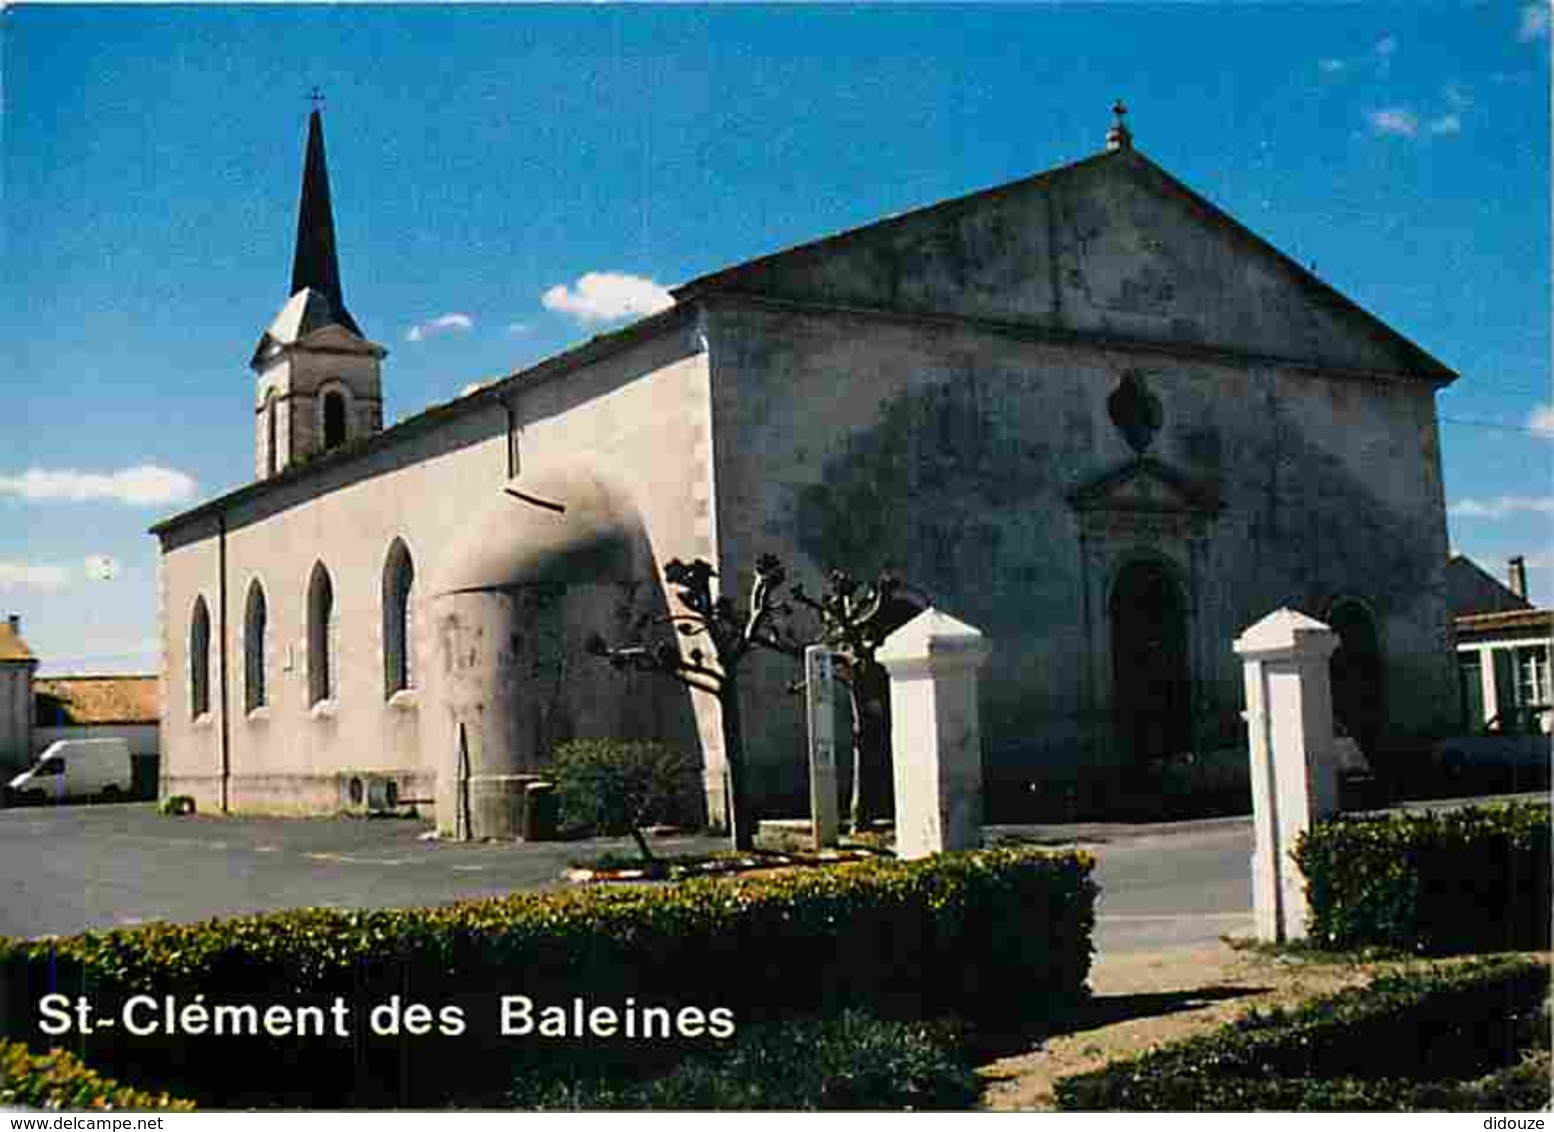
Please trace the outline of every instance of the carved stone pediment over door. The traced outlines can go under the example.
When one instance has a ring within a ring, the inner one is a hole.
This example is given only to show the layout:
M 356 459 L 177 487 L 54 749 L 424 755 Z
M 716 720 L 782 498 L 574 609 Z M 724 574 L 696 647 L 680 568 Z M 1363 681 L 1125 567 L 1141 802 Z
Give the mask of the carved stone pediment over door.
M 1220 507 L 1215 486 L 1198 482 L 1150 456 L 1140 456 L 1089 481 L 1070 496 L 1070 502 L 1079 516 L 1081 530 L 1086 537 L 1114 532 L 1120 536 L 1155 533 L 1198 538 L 1206 533 Z

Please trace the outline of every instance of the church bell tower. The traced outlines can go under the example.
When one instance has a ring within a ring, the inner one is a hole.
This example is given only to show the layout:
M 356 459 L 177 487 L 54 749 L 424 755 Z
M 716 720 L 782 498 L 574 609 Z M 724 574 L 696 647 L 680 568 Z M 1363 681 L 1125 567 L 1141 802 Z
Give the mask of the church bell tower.
M 256 478 L 267 479 L 293 466 L 382 430 L 381 362 L 388 351 L 367 339 L 345 305 L 340 277 L 320 110 L 310 114 L 289 299 L 261 337 L 250 364 L 256 375 Z

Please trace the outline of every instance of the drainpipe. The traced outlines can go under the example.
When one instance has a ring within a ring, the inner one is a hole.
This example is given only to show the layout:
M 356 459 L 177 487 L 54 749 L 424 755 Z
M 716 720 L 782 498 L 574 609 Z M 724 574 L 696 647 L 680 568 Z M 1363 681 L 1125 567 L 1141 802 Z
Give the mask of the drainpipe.
M 506 417 L 506 442 L 507 476 L 509 481 L 518 474 L 518 454 L 516 448 L 516 415 L 513 404 L 505 399 L 502 403 Z
M 223 815 L 229 811 L 230 755 L 230 741 L 228 669 L 227 526 L 225 513 L 218 513 L 218 571 L 219 642 L 218 663 L 220 685 L 221 808 Z

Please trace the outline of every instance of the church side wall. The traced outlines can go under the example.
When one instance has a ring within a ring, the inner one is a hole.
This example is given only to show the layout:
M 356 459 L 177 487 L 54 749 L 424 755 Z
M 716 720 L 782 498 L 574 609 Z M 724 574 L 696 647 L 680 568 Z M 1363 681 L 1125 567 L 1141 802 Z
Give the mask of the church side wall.
M 439 760 L 453 742 L 439 697 L 442 654 L 431 601 L 446 553 L 509 484 L 508 412 L 502 401 L 492 399 L 463 413 L 274 487 L 227 510 L 225 541 L 229 808 L 234 811 L 327 812 L 348 807 L 351 777 L 393 776 L 402 799 L 431 802 Z M 517 435 L 518 487 L 551 466 L 580 466 L 617 479 L 633 489 L 657 557 L 710 555 L 706 454 L 706 364 L 678 330 L 554 380 L 509 391 Z M 550 611 L 533 629 L 543 640 L 528 681 L 538 721 L 530 762 L 543 766 L 552 743 L 578 734 L 665 738 L 695 747 L 698 724 L 686 692 L 649 676 L 624 677 L 582 652 L 582 643 L 594 628 L 617 640 L 640 608 L 663 606 L 662 589 L 650 574 L 634 587 L 581 586 L 540 603 Z M 164 621 L 163 793 L 192 793 L 205 810 L 221 806 L 221 701 L 218 670 L 221 534 L 215 519 L 200 518 L 165 535 L 162 565 Z M 395 538 L 404 541 L 414 566 L 415 689 L 386 695 L 382 613 L 384 566 Z M 328 569 L 335 605 L 333 694 L 321 704 L 310 703 L 308 593 L 316 562 Z M 191 719 L 189 623 L 196 595 L 204 595 L 212 617 L 211 712 Z M 249 587 L 262 585 L 266 604 L 265 704 L 249 711 L 245 700 L 244 619 Z
M 662 566 L 671 559 L 717 561 L 708 356 L 700 327 L 690 324 L 676 327 L 640 347 L 527 391 L 518 404 L 521 475 L 566 467 L 589 469 L 628 492 L 644 528 L 652 561 L 637 585 L 591 596 L 583 587 L 567 607 L 565 668 L 568 704 L 552 732 L 557 737 L 658 738 L 700 755 L 705 769 L 707 814 L 715 823 L 723 820 L 724 761 L 720 714 L 715 701 L 656 675 L 617 672 L 581 651 L 581 644 L 595 631 L 612 644 L 630 644 L 641 637 L 634 622 L 644 613 L 659 618 L 678 607 L 663 582 Z M 662 624 L 650 633 L 671 636 Z
M 202 810 L 219 809 L 223 803 L 221 727 L 224 712 L 219 691 L 210 700 L 210 711 L 196 714 L 193 705 L 191 635 L 193 613 L 197 600 L 203 599 L 212 619 L 212 646 L 219 640 L 221 576 L 219 523 L 212 517 L 202 517 L 180 530 L 176 542 L 164 540 L 159 572 L 159 602 L 161 610 L 161 706 L 159 745 L 163 753 L 160 795 L 192 795 Z M 217 687 L 219 655 L 214 646 L 206 658 L 213 687 Z
M 1432 391 L 1424 386 L 1300 370 L 1042 343 L 971 326 L 728 304 L 712 317 L 718 520 L 724 575 L 737 569 L 743 593 L 756 554 L 776 552 L 812 591 L 834 566 L 868 578 L 885 566 L 899 571 L 949 613 L 985 630 L 994 650 L 981 689 L 989 788 L 1005 792 L 1125 761 L 1108 730 L 1111 669 L 1108 596 L 1121 568 L 1140 559 L 1160 562 L 1188 594 L 1195 744 L 1206 748 L 1241 745 L 1241 676 L 1230 643 L 1243 627 L 1283 604 L 1324 616 L 1339 597 L 1359 599 L 1375 614 L 1387 660 L 1392 734 L 1418 734 L 1449 722 L 1453 697 L 1444 606 L 1445 528 Z M 1107 402 L 1126 369 L 1139 372 L 1162 407 L 1163 425 L 1147 452 L 1178 477 L 1216 492 L 1222 506 L 1211 517 L 1115 511 L 1080 515 L 1072 494 L 1133 462 L 1133 454 L 1108 414 Z M 757 656 L 744 714 L 766 808 L 801 810 L 804 756 L 799 701 L 784 692 L 794 667 L 782 657 Z

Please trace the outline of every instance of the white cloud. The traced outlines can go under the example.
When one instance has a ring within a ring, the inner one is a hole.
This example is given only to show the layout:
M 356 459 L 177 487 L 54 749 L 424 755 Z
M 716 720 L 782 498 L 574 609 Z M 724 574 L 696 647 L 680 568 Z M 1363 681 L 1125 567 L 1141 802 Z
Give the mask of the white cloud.
M 84 564 L 86 577 L 91 580 L 98 581 L 108 581 L 117 576 L 120 571 L 120 563 L 109 555 L 93 555 L 86 558 Z
M 508 325 L 507 332 L 511 335 L 517 337 L 528 336 L 533 330 L 533 326 L 525 322 L 515 322 Z
M 587 272 L 570 286 L 559 284 L 545 291 L 541 300 L 545 309 L 572 316 L 583 324 L 614 321 L 628 317 L 649 315 L 673 306 L 673 298 L 665 288 L 653 280 L 617 272 Z
M 1318 66 L 1323 72 L 1331 74 L 1342 71 L 1346 68 L 1346 64 L 1344 60 L 1337 58 L 1324 58 L 1319 61 Z
M 1379 133 L 1410 137 L 1416 136 L 1418 131 L 1418 120 L 1415 114 L 1405 108 L 1389 108 L 1381 110 L 1373 111 L 1368 114 L 1368 119 L 1373 130 Z
M 13 589 L 32 589 L 50 591 L 60 589 L 69 582 L 70 571 L 64 566 L 16 562 L 0 561 L 0 590 Z
M 1554 514 L 1554 496 L 1519 496 L 1506 495 L 1488 499 L 1463 499 L 1448 507 L 1449 514 L 1457 516 L 1498 520 L 1518 514 Z
M 1550 8 L 1545 0 L 1538 2 L 1523 5 L 1520 14 L 1520 23 L 1516 39 L 1522 42 L 1528 42 L 1546 37 L 1550 26 Z
M 1462 129 L 1462 123 L 1460 115 L 1452 112 L 1429 122 L 1430 133 L 1440 135 L 1453 135 L 1460 134 Z
M 1526 427 L 1534 432 L 1554 438 L 1554 403 L 1537 404 L 1527 418 Z
M 193 497 L 198 486 L 194 478 L 175 470 L 152 465 L 142 465 L 107 473 L 86 472 L 72 469 L 51 471 L 32 467 L 19 476 L 0 475 L 0 495 L 9 494 L 31 501 L 59 499 L 77 501 L 108 499 L 131 505 L 156 505 L 180 502 Z
M 411 327 L 405 336 L 407 341 L 420 342 L 433 335 L 446 332 L 467 332 L 473 328 L 474 320 L 467 313 L 451 312 Z

